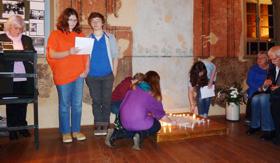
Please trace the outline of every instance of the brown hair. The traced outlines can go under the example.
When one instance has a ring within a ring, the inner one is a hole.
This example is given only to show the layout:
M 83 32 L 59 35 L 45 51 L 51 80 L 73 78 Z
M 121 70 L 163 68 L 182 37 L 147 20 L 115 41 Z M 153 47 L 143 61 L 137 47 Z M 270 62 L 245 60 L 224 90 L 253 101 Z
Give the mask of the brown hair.
M 132 89 L 135 89 L 137 85 L 138 84 L 144 80 L 145 76 L 143 73 L 136 73 L 132 78 L 132 80 L 137 80 L 137 82 L 133 83 L 131 86 Z
M 56 27 L 57 25 L 57 29 L 67 33 L 70 32 L 69 29 L 69 27 L 68 20 L 71 15 L 75 15 L 77 18 L 77 23 L 75 27 L 73 29 L 74 32 L 81 33 L 81 28 L 80 26 L 78 14 L 76 10 L 72 8 L 66 8 L 61 14 L 58 18 L 58 21 Z
M 159 101 L 163 100 L 162 99 L 162 97 L 160 85 L 160 77 L 158 73 L 154 71 L 148 71 L 145 75 L 144 81 L 148 83 L 149 85 L 150 83 L 151 88 L 152 96 L 158 100 Z
M 93 27 L 91 25 L 91 20 L 94 18 L 100 18 L 102 21 L 103 25 L 104 25 L 106 21 L 105 22 L 105 18 L 101 13 L 97 12 L 93 12 L 89 15 L 88 19 L 88 23 L 92 29 Z
M 190 82 L 193 88 L 194 87 L 202 87 L 207 85 L 208 84 L 207 71 L 206 67 L 203 62 L 199 61 L 195 62 L 191 68 L 190 73 Z M 200 71 L 201 72 L 203 72 L 203 75 L 201 76 L 199 76 Z

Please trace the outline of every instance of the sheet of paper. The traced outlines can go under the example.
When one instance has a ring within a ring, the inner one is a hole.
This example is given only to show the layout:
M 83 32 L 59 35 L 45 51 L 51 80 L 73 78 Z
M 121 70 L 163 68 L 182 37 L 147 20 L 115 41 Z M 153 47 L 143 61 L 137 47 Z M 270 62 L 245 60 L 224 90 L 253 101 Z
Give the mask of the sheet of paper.
M 208 88 L 208 86 L 201 87 L 200 90 L 201 95 L 201 99 L 207 98 L 215 96 L 215 87 L 213 84 L 212 88 Z
M 78 55 L 86 55 L 84 54 L 90 55 L 92 51 L 94 43 L 94 39 L 90 38 L 82 37 L 76 37 L 75 40 L 75 47 L 79 48 L 81 50 L 78 53 Z

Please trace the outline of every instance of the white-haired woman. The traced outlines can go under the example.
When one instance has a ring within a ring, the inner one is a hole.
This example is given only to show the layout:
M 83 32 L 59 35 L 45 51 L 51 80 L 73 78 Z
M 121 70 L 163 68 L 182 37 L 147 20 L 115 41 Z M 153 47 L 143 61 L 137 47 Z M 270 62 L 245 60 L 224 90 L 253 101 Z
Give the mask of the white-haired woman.
M 22 34 L 24 30 L 25 25 L 24 21 L 22 17 L 18 15 L 11 15 L 8 19 L 4 27 L 5 33 L 0 34 L 0 42 L 9 43 L 13 45 L 13 50 L 35 50 L 31 38 L 27 36 Z M 25 126 L 27 125 L 26 116 L 27 103 L 20 103 L 18 104 L 6 104 L 7 127 Z M 13 90 L 13 94 L 18 95 L 25 95 L 32 94 L 33 89 L 32 78 L 10 78 L 10 82 L 12 86 Z M 6 64 L 4 71 L 9 72 L 20 73 L 33 72 L 33 67 L 30 63 L 17 61 L 12 64 L 4 63 L 0 64 Z M 18 139 L 18 133 L 24 137 L 30 137 L 30 132 L 26 129 L 22 130 L 16 131 L 10 131 L 9 136 L 10 140 Z M 3 85 L 0 81 L 0 86 L 4 86 Z

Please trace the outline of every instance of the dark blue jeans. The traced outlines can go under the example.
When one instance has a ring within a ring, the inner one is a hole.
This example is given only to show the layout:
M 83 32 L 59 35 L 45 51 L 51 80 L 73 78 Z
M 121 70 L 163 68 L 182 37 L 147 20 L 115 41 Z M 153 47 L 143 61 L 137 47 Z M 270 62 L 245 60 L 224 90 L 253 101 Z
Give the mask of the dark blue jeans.
M 112 90 L 114 79 L 113 73 L 103 77 L 89 77 L 89 75 L 86 79 L 86 82 L 89 88 L 91 99 L 92 97 L 92 103 L 94 119 L 94 123 L 108 123 L 110 122 L 111 102 L 112 94 Z
M 270 94 L 267 94 L 264 93 L 260 94 L 253 96 L 251 103 L 251 108 L 252 106 L 251 113 L 251 120 L 250 127 L 255 128 L 259 128 L 260 126 L 262 130 L 265 131 L 270 131 L 274 130 L 274 125 L 271 113 L 270 104 L 270 100 L 269 102 L 270 96 Z
M 156 134 L 161 128 L 161 126 L 160 122 L 156 119 L 154 119 L 154 123 L 153 123 L 152 127 L 146 130 L 136 131 L 129 131 L 123 128 L 124 129 L 118 130 L 115 129 L 113 133 L 111 138 L 113 141 L 118 139 L 127 138 L 132 139 L 135 134 L 138 133 L 139 133 L 140 137 L 141 141 L 142 140 L 146 137 Z

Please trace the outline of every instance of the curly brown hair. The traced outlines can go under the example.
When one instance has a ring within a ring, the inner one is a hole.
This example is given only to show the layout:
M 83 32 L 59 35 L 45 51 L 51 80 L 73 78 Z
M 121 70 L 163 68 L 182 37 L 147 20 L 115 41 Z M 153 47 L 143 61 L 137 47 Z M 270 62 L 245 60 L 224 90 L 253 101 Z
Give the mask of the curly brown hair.
M 195 62 L 191 68 L 189 75 L 190 73 L 190 82 L 193 88 L 194 87 L 202 87 L 207 85 L 209 80 L 207 77 L 207 71 L 206 67 L 203 62 L 199 61 Z M 203 72 L 203 73 L 200 77 L 199 73 L 200 73 Z
M 162 97 L 160 85 L 160 77 L 158 73 L 154 71 L 148 71 L 145 75 L 144 81 L 148 83 L 149 85 L 150 83 L 151 88 L 152 96 L 158 100 L 161 101 L 162 99 Z
M 56 27 L 57 25 L 57 29 L 62 31 L 63 32 L 69 33 L 70 32 L 69 27 L 68 20 L 71 15 L 75 15 L 77 18 L 77 23 L 73 30 L 73 32 L 81 33 L 81 28 L 80 26 L 78 14 L 76 10 L 72 8 L 66 8 L 61 14 L 58 18 L 58 21 Z

